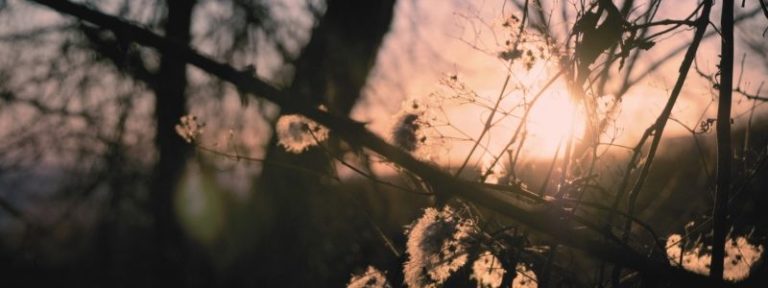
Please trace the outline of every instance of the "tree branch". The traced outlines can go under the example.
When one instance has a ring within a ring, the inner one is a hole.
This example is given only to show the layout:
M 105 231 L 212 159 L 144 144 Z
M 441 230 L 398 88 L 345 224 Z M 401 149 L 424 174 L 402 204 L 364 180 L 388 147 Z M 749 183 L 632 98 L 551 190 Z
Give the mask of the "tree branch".
M 19 219 L 23 219 L 23 215 L 20 210 L 4 198 L 0 196 L 0 209 L 4 210 L 9 214 L 15 218 Z
M 712 5 L 712 0 L 706 0 L 701 16 L 697 20 L 696 31 L 692 43 L 687 51 L 679 70 L 679 75 L 671 94 L 662 112 L 656 121 L 653 127 L 653 137 L 645 163 L 635 184 L 629 194 L 628 207 L 628 214 L 633 215 L 635 203 L 640 191 L 644 185 L 652 164 L 667 122 L 671 115 L 672 110 L 687 78 L 687 75 L 694 60 L 700 44 L 703 38 L 709 22 L 709 16 Z M 627 237 L 629 232 L 629 222 L 625 228 L 625 237 Z

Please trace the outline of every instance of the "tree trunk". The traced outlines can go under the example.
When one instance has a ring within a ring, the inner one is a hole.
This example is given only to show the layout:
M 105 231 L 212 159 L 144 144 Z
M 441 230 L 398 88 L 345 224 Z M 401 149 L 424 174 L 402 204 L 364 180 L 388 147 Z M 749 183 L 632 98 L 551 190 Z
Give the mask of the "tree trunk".
M 294 287 L 310 285 L 323 286 L 343 286 L 350 271 L 348 260 L 333 259 L 339 257 L 344 258 L 354 254 L 346 244 L 352 241 L 349 233 L 345 238 L 338 230 L 340 225 L 333 223 L 351 223 L 362 219 L 343 219 L 344 207 L 332 207 L 331 205 L 343 206 L 341 196 L 327 187 L 327 178 L 275 166 L 265 166 L 261 176 L 260 188 L 272 212 L 270 232 L 264 241 L 269 241 L 261 261 L 268 263 L 262 273 L 271 283 Z M 339 115 L 348 115 L 356 102 L 373 66 L 382 40 L 389 28 L 393 16 L 394 0 L 369 1 L 347 0 L 328 1 L 327 11 L 314 31 L 311 39 L 295 63 L 296 70 L 289 94 L 298 101 L 319 105 L 325 105 L 330 112 Z M 299 155 L 289 153 L 276 145 L 276 139 L 272 139 L 267 156 L 268 162 L 288 163 L 316 171 L 321 174 L 335 174 L 331 158 L 325 149 L 313 148 Z M 353 235 L 356 231 L 347 231 Z
M 731 161 L 732 157 L 731 142 L 731 105 L 733 85 L 733 57 L 734 53 L 733 14 L 734 0 L 724 0 L 722 9 L 721 26 L 722 36 L 721 49 L 719 99 L 716 129 L 717 129 L 717 177 L 716 194 L 713 215 L 713 244 L 710 277 L 717 280 L 722 279 L 723 275 L 723 264 L 725 240 L 728 228 L 727 213 L 728 200 L 731 181 Z
M 186 245 L 180 225 L 174 212 L 173 197 L 191 147 L 175 134 L 174 127 L 186 112 L 186 99 L 185 90 L 187 85 L 186 62 L 174 56 L 175 51 L 170 47 L 163 47 L 162 51 L 158 85 L 154 87 L 156 103 L 155 110 L 156 127 L 155 144 L 159 155 L 154 168 L 150 190 L 151 207 L 154 220 L 155 253 L 153 262 L 154 284 L 159 287 L 185 287 L 183 268 L 187 260 Z M 168 13 L 165 26 L 165 33 L 167 37 L 178 44 L 188 45 L 190 38 L 191 13 L 195 1 L 175 0 L 167 0 Z

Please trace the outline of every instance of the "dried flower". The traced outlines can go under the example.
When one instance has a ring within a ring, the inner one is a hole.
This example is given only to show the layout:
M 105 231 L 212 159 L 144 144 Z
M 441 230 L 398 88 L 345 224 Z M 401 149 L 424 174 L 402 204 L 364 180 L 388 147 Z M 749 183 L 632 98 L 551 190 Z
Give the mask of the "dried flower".
M 401 111 L 392 119 L 395 119 L 392 126 L 392 139 L 394 144 L 422 159 L 431 160 L 438 154 L 437 149 L 444 146 L 444 142 L 439 132 L 435 126 L 438 118 L 434 111 L 440 106 L 434 101 L 439 101 L 433 96 L 419 98 L 412 98 L 405 101 L 402 106 Z
M 191 143 L 197 139 L 203 132 L 203 128 L 205 127 L 205 122 L 198 122 L 196 115 L 185 115 L 180 118 L 180 123 L 175 126 L 176 133 L 186 141 L 186 142 Z
M 394 141 L 398 146 L 407 151 L 412 152 L 418 147 L 419 143 L 426 140 L 426 136 L 419 136 L 422 125 L 419 120 L 419 114 L 407 113 L 400 116 L 394 129 L 393 134 Z
M 518 18 L 513 15 L 501 24 L 503 30 L 507 31 L 508 37 L 501 50 L 496 55 L 501 59 L 507 61 L 520 63 L 527 70 L 531 70 L 538 60 L 544 60 L 550 58 L 556 49 L 545 35 L 541 35 L 529 30 L 520 31 L 520 22 Z
M 352 277 L 347 285 L 347 288 L 391 288 L 391 286 L 388 282 L 384 274 L 376 268 L 369 266 L 365 272 L 361 275 L 352 275 Z
M 502 266 L 500 260 L 491 253 L 487 251 L 479 256 L 477 260 L 473 262 L 472 269 L 473 273 L 470 277 L 478 282 L 478 287 L 487 288 L 493 288 L 500 287 L 506 270 Z
M 521 263 L 518 263 L 515 268 L 517 272 L 516 276 L 512 282 L 512 288 L 538 288 L 538 282 L 537 277 L 534 271 L 530 269 L 525 265 Z
M 435 93 L 432 93 L 428 95 L 429 102 L 433 103 L 439 107 L 449 103 L 454 104 L 474 103 L 474 102 L 478 101 L 479 96 L 476 91 L 463 81 L 455 74 L 444 74 L 439 81 L 439 84 L 444 88 Z
M 281 115 L 276 124 L 276 131 L 278 138 L 278 144 L 282 146 L 289 152 L 299 154 L 311 147 L 328 138 L 329 130 L 323 126 L 303 116 L 297 114 Z
M 723 279 L 731 281 L 737 281 L 745 279 L 749 276 L 751 267 L 760 259 L 763 252 L 762 245 L 755 246 L 749 243 L 745 237 L 739 237 L 728 239 L 725 245 L 724 270 Z M 682 247 L 681 243 L 682 237 L 678 234 L 671 234 L 667 240 L 667 254 L 671 264 L 679 266 L 682 252 L 682 267 L 690 271 L 704 275 L 708 275 L 710 271 L 711 254 L 704 252 L 701 242 L 695 245 L 693 249 L 682 251 Z
M 467 263 L 467 253 L 470 243 L 470 239 L 475 230 L 474 220 L 461 218 L 458 213 L 449 207 L 445 207 L 442 211 L 430 208 L 425 209 L 424 215 L 410 228 L 406 245 L 409 259 L 404 265 L 405 283 L 410 287 L 435 287 L 440 285 L 454 272 Z

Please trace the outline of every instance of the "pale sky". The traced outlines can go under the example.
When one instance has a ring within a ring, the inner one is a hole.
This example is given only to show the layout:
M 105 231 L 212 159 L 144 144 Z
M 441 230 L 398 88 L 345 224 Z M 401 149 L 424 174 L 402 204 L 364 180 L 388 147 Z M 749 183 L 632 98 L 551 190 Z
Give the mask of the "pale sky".
M 505 77 L 504 64 L 493 53 L 498 52 L 505 36 L 501 24 L 503 7 L 507 15 L 515 10 L 510 6 L 504 7 L 503 1 L 428 1 L 399 1 L 393 27 L 380 53 L 374 77 L 370 80 L 366 98 L 358 105 L 353 117 L 359 120 L 369 122 L 372 129 L 385 135 L 390 132 L 388 123 L 400 107 L 400 102 L 411 97 L 421 97 L 440 90 L 439 80 L 447 74 L 456 74 L 481 96 L 492 103 L 498 95 Z M 624 97 L 615 127 L 617 132 L 616 144 L 634 145 L 640 134 L 655 120 L 668 98 L 677 76 L 677 71 L 684 53 L 680 53 L 658 70 L 654 71 Z M 569 119 L 574 108 L 570 107 L 568 93 L 562 81 L 558 81 L 543 97 L 532 113 L 528 148 L 533 155 L 551 158 L 562 135 L 567 134 Z M 717 93 L 692 70 L 673 112 L 673 116 L 690 127 L 696 127 L 702 114 L 715 118 L 716 103 L 708 107 L 711 100 L 717 98 Z M 489 111 L 470 105 L 458 106 L 445 105 L 450 122 L 471 136 L 478 136 Z M 685 28 L 660 39 L 652 49 L 641 55 L 636 71 L 642 71 L 648 65 L 673 49 L 689 42 L 694 30 Z M 735 63 L 740 63 L 742 53 L 747 53 L 743 86 L 753 93 L 764 78 L 763 61 L 750 61 L 750 53 L 737 46 Z M 705 73 L 713 73 L 718 60 L 719 44 L 713 36 L 702 44 L 696 61 Z M 536 65 L 531 71 L 513 67 L 513 78 L 525 83 L 544 81 L 558 70 L 555 64 Z M 698 1 L 665 1 L 655 20 L 683 18 L 692 11 Z M 507 124 L 489 133 L 491 140 L 485 144 L 492 149 L 500 149 L 506 142 L 517 122 L 510 118 Z M 466 155 L 470 145 L 453 143 L 449 162 L 454 163 Z M 670 120 L 664 136 L 678 136 L 691 135 L 682 126 Z M 739 115 L 753 104 L 735 93 L 733 116 Z M 561 27 L 563 23 L 557 12 L 551 19 L 552 27 Z M 719 23 L 719 9 L 713 9 L 711 22 Z M 748 6 L 736 9 L 737 13 L 755 9 Z M 546 1 L 558 8 L 559 1 Z M 517 98 L 509 101 L 510 105 L 520 102 Z

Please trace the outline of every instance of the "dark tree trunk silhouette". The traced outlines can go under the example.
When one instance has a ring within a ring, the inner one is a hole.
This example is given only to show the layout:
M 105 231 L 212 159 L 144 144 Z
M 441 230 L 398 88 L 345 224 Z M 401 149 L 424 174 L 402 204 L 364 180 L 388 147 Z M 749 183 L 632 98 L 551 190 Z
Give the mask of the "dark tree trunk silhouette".
M 186 112 L 186 89 L 187 83 L 186 62 L 172 55 L 175 51 L 173 45 L 161 48 L 161 61 L 158 71 L 152 71 L 145 66 L 144 59 L 121 41 L 128 41 L 132 35 L 115 32 L 116 39 L 103 36 L 103 29 L 80 24 L 79 30 L 85 35 L 93 49 L 102 58 L 110 62 L 123 73 L 143 82 L 155 92 L 155 145 L 158 157 L 151 175 L 149 212 L 153 219 L 154 242 L 152 263 L 153 279 L 155 285 L 184 285 L 185 271 L 190 265 L 190 255 L 192 244 L 186 241 L 181 228 L 174 213 L 173 196 L 191 148 L 174 131 L 174 127 Z M 195 1 L 168 0 L 166 4 L 167 11 L 164 28 L 167 38 L 179 45 L 188 45 L 190 38 L 191 16 Z M 116 223 L 111 215 L 107 215 L 101 233 L 103 249 L 102 268 L 105 272 L 100 276 L 109 282 L 115 279 L 110 279 L 111 243 L 114 237 Z M 117 210 L 118 204 L 117 195 L 110 195 L 112 210 Z M 121 187 L 113 185 L 111 193 L 120 193 Z
M 719 99 L 716 128 L 717 132 L 717 175 L 716 194 L 713 215 L 713 235 L 710 277 L 717 280 L 722 279 L 724 265 L 723 261 L 725 241 L 728 228 L 727 211 L 731 181 L 731 164 L 732 160 L 731 139 L 731 108 L 733 85 L 733 58 L 734 54 L 733 17 L 734 0 L 724 0 L 723 4 L 721 21 L 722 41 L 720 68 Z
M 154 168 L 150 190 L 151 207 L 154 223 L 155 257 L 153 270 L 155 285 L 166 287 L 184 287 L 183 268 L 187 260 L 187 248 L 180 225 L 174 212 L 173 197 L 175 191 L 191 147 L 175 134 L 174 127 L 186 112 L 186 97 L 185 93 L 187 84 L 186 63 L 177 57 L 173 56 L 176 52 L 172 46 L 161 47 L 162 56 L 159 69 L 158 82 L 155 88 L 155 115 L 156 125 L 155 144 L 159 155 Z M 188 45 L 190 38 L 191 17 L 194 1 L 176 0 L 167 0 L 167 14 L 165 29 L 166 38 L 180 45 Z
M 357 101 L 362 89 L 366 82 L 384 36 L 389 29 L 393 14 L 394 0 L 365 1 L 349 0 L 333 0 L 328 2 L 327 11 L 313 31 L 310 41 L 295 62 L 294 80 L 289 88 L 291 100 L 316 106 L 323 105 L 332 113 L 341 116 L 347 116 Z M 331 279 L 327 277 L 340 273 L 331 273 L 323 262 L 337 255 L 345 245 L 339 242 L 347 239 L 336 241 L 329 238 L 334 228 L 323 224 L 345 222 L 340 211 L 329 206 L 341 204 L 342 198 L 327 187 L 327 179 L 283 167 L 266 165 L 261 176 L 261 193 L 266 193 L 271 212 L 270 244 L 264 254 L 271 266 L 264 270 L 269 282 L 289 286 L 316 285 L 320 283 L 334 286 L 343 285 L 346 279 Z M 323 174 L 335 174 L 328 151 L 314 148 L 299 155 L 289 153 L 282 147 L 278 147 L 274 136 L 268 149 L 267 161 L 294 165 L 307 168 Z M 309 275 L 299 277 L 291 276 L 298 271 L 306 271 Z M 348 263 L 336 262 L 337 269 L 342 270 Z M 328 149 L 335 149 L 333 144 Z

